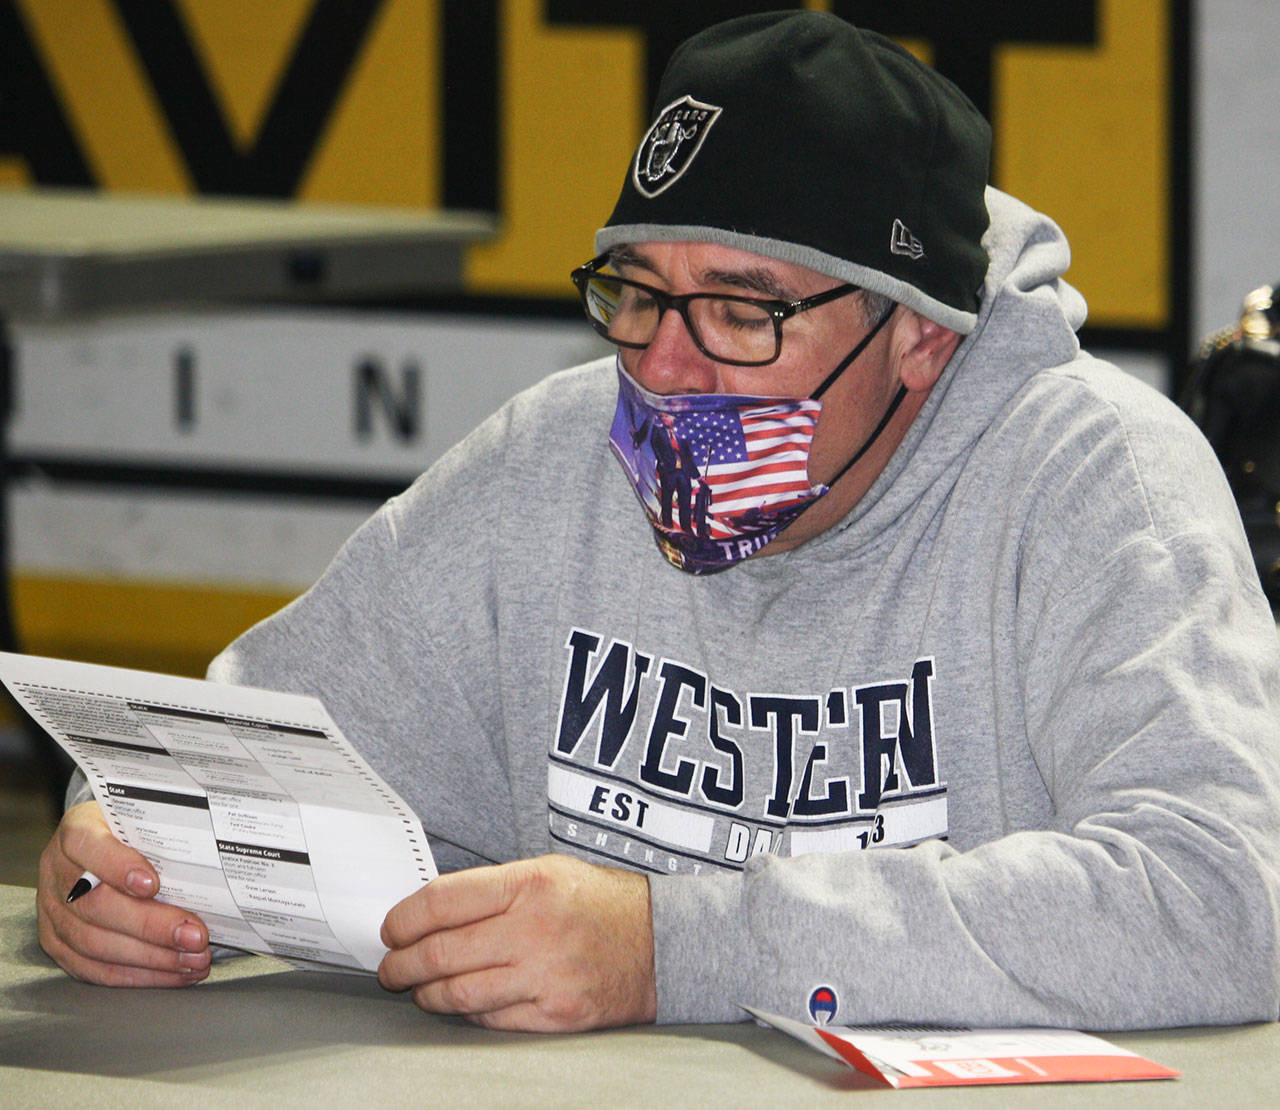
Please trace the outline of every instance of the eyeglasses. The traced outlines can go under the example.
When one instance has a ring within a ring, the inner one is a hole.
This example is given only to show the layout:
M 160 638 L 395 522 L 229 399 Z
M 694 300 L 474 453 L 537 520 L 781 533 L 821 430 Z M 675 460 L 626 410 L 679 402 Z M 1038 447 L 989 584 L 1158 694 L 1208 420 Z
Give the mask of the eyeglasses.
M 654 340 L 664 313 L 671 308 L 679 312 L 698 350 L 715 361 L 740 366 L 759 366 L 774 362 L 781 355 L 783 322 L 792 316 L 857 291 L 859 287 L 848 283 L 794 302 L 710 293 L 671 294 L 646 284 L 600 271 L 609 263 L 606 253 L 574 270 L 570 276 L 578 290 L 585 313 L 598 333 L 618 346 L 642 350 Z

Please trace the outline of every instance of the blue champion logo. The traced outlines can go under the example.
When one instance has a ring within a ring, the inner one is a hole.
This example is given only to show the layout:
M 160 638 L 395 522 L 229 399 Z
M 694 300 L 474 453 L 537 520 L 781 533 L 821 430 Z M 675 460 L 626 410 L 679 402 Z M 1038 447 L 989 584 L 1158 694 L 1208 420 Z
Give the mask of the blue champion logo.
M 834 1019 L 838 1006 L 836 995 L 833 989 L 828 986 L 819 986 L 811 992 L 808 1002 L 808 1011 L 811 1018 L 816 1024 L 825 1025 L 830 1023 Z

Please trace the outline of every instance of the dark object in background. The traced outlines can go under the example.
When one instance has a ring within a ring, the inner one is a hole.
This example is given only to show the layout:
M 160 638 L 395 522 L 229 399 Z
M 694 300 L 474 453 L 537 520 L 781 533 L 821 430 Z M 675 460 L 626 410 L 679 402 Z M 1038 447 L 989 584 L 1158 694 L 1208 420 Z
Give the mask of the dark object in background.
M 1208 438 L 1223 465 L 1240 510 L 1263 588 L 1274 610 L 1280 611 L 1280 285 L 1257 288 L 1245 296 L 1239 321 L 1205 339 L 1190 368 L 1187 389 L 1180 403 Z

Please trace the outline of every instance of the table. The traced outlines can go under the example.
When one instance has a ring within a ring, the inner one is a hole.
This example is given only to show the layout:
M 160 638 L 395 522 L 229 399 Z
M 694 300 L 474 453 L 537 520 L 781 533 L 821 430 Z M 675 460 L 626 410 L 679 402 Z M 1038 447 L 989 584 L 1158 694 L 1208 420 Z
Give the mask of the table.
M 59 972 L 35 940 L 33 890 L 0 885 L 0 1106 L 221 1106 L 436 1105 L 452 1107 L 845 1106 L 864 1099 L 941 1106 L 1273 1106 L 1280 1083 L 1280 1024 L 1114 1034 L 1108 1038 L 1184 1073 L 1179 1080 L 1135 1083 L 891 1091 L 775 1031 L 747 1022 L 733 1025 L 642 1027 L 577 1035 L 508 1034 L 477 1029 L 459 1020 L 422 1014 L 406 996 L 386 994 L 371 978 L 297 971 L 269 958 L 251 957 L 221 962 L 205 983 L 182 991 L 114 990 L 77 983 Z

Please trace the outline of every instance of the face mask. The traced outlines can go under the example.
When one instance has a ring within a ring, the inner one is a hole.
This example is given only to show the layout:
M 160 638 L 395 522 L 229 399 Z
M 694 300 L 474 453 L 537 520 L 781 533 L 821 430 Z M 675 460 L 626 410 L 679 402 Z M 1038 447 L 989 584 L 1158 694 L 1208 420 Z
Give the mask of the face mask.
M 808 476 L 809 450 L 822 405 L 820 397 L 874 337 L 888 319 L 887 313 L 808 399 L 772 398 L 721 394 L 657 395 L 641 387 L 618 363 L 619 399 L 609 440 L 651 524 L 659 549 L 673 565 L 696 576 L 721 571 L 758 552 L 830 489 L 830 485 L 811 485 Z M 866 453 L 907 394 L 901 387 L 876 429 L 830 484 L 835 482 Z

